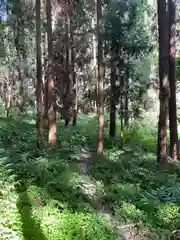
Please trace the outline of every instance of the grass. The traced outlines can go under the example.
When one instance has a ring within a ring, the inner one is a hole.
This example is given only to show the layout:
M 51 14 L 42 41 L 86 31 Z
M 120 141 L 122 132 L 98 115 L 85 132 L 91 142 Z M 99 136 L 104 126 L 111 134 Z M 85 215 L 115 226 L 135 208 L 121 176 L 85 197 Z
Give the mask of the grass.
M 112 139 L 108 137 L 108 129 L 105 129 L 105 135 L 104 139 L 105 147 L 104 156 L 100 158 L 95 153 L 97 138 L 97 122 L 95 117 L 80 116 L 78 120 L 78 126 L 65 128 L 58 122 L 58 135 L 57 148 L 53 150 L 48 150 L 47 145 L 41 152 L 36 149 L 36 139 L 35 121 L 28 117 L 0 119 L 0 239 L 43 240 L 108 240 L 125 239 L 125 231 L 117 231 L 117 227 L 132 224 L 143 230 L 147 228 L 151 235 L 151 239 L 167 239 L 173 231 L 180 228 L 180 169 L 173 167 L 162 169 L 156 165 L 156 128 L 144 122 L 135 122 L 126 130 L 124 135 L 125 151 L 119 150 L 119 137 Z M 83 175 L 79 169 L 78 160 L 81 154 L 82 148 L 88 146 L 92 154 L 87 173 Z M 109 212 L 114 222 L 113 227 L 104 212 Z

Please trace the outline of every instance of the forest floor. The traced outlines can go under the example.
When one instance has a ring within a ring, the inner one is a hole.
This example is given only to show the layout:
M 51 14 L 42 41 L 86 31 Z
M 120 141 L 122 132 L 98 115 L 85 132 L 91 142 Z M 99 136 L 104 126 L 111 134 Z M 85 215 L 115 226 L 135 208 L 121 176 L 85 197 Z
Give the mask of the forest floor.
M 69 126 L 65 129 L 62 123 L 58 123 L 57 148 L 50 150 L 46 145 L 42 151 L 36 150 L 36 136 L 35 121 L 27 117 L 19 118 L 0 119 L 0 239 L 19 240 L 126 240 L 142 239 L 147 240 L 180 239 L 178 236 L 171 238 L 172 233 L 177 236 L 180 228 L 180 168 L 173 166 L 166 168 L 161 168 L 156 165 L 156 128 L 146 122 L 134 123 L 125 130 L 124 136 L 125 146 L 123 151 L 119 149 L 119 136 L 112 139 L 108 137 L 108 128 L 105 129 L 104 148 L 104 157 L 96 156 L 97 134 L 97 118 L 89 116 L 80 116 L 76 127 Z

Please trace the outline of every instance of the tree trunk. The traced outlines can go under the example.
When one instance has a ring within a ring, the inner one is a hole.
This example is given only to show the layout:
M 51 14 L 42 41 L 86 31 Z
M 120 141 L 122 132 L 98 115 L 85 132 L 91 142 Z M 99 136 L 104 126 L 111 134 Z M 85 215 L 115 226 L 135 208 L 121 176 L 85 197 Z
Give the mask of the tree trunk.
M 168 40 L 169 39 L 168 34 L 168 14 L 166 0 L 159 0 L 157 1 L 158 5 L 158 14 L 159 36 L 159 76 L 160 86 L 159 93 L 160 105 L 160 109 L 158 127 L 158 133 L 157 154 L 157 162 L 161 164 L 166 164 L 168 160 L 167 151 L 167 132 L 166 134 L 167 126 L 168 113 L 169 93 L 169 81 L 168 77 L 169 69 L 169 59 L 168 55 L 169 51 L 168 52 L 169 47 Z
M 67 117 L 65 120 L 65 127 L 67 127 L 69 123 L 69 119 Z
M 47 72 L 48 68 L 47 55 L 47 29 L 45 28 L 43 28 L 42 40 L 43 58 L 43 98 L 44 106 L 43 117 L 44 127 L 48 128 L 48 79 Z M 46 4 L 43 0 L 43 19 L 45 22 L 46 16 Z
M 45 73 L 44 82 L 44 113 L 43 115 L 44 125 L 47 129 L 48 127 L 48 78 L 47 73 Z
M 112 45 L 111 68 L 111 80 L 110 78 L 111 84 L 111 91 L 110 114 L 110 125 L 109 134 L 111 137 L 115 137 L 116 133 L 116 42 L 112 40 Z
M 120 148 L 123 149 L 123 140 L 124 124 L 124 97 L 123 99 L 124 95 L 124 76 L 121 76 L 120 79 Z
M 47 24 L 48 44 L 48 88 L 48 115 L 49 133 L 48 140 L 49 146 L 53 147 L 54 146 L 56 145 L 56 103 L 55 84 L 55 77 L 53 74 L 53 61 L 52 54 L 53 56 L 52 47 L 52 30 L 51 11 L 51 0 L 46 0 L 47 20 Z
M 169 109 L 169 118 L 170 138 L 170 155 L 173 160 L 177 160 L 178 156 L 178 142 L 177 121 L 177 117 L 176 96 L 176 49 L 175 45 L 176 31 L 175 18 L 176 14 L 175 3 L 173 0 L 169 0 L 168 2 L 169 10 L 169 80 L 170 88 Z
M 9 108 L 8 103 L 5 102 L 4 116 L 4 117 L 8 118 L 6 117 L 9 117 L 10 106 Z
M 69 107 L 68 100 L 67 102 L 70 92 L 70 81 L 69 74 L 70 76 L 69 71 L 69 16 L 67 12 L 65 15 L 65 58 L 66 56 L 65 63 L 65 71 L 66 69 L 65 78 L 65 82 L 66 92 L 65 90 L 66 94 L 65 98 L 66 104 L 65 102 L 67 112 L 69 112 Z M 65 121 L 65 126 L 68 126 L 69 122 L 69 117 L 67 114 Z M 69 4 L 68 2 L 67 0 L 67 4 Z
M 5 100 L 4 115 L 5 117 L 9 117 L 9 115 L 11 104 L 11 89 L 10 92 L 8 88 L 7 91 L 6 95 L 5 93 L 6 97 Z
M 36 0 L 36 49 L 37 53 L 36 57 L 37 65 L 37 70 L 36 93 L 36 119 L 37 137 L 37 147 L 40 148 L 42 147 L 43 141 L 43 137 L 42 118 L 42 78 L 41 53 L 41 26 L 40 13 L 41 5 L 40 0 Z
M 125 82 L 125 106 L 124 121 L 124 125 L 127 126 L 129 122 L 129 61 L 127 61 L 126 71 Z
M 73 106 L 72 121 L 72 125 L 75 126 L 76 126 L 77 118 L 77 85 L 76 81 L 75 64 L 75 56 L 74 45 L 73 30 L 72 21 L 72 17 L 70 17 L 70 35 L 71 51 L 71 62 L 72 74 L 73 90 Z
M 20 114 L 23 112 L 24 108 L 24 84 L 25 70 L 23 73 L 22 69 L 22 65 L 21 67 L 22 60 L 25 62 L 27 58 L 26 53 L 24 38 L 25 33 L 24 28 L 24 17 L 22 8 L 22 4 L 20 0 L 17 0 L 16 5 L 13 6 L 13 10 L 14 10 L 16 16 L 14 26 L 14 36 L 15 36 L 14 40 L 17 53 L 17 64 L 18 78 L 20 86 L 19 91 L 19 102 L 18 100 L 19 114 Z
M 97 38 L 96 34 L 97 35 L 95 30 L 96 28 L 97 17 L 96 16 L 96 12 L 95 12 L 93 17 L 92 18 L 92 22 L 93 34 L 92 38 L 93 56 L 93 71 L 94 75 L 93 73 L 93 77 L 94 83 L 97 78 Z M 97 100 L 95 100 L 94 107 L 94 112 L 98 114 Z M 96 81 L 95 90 L 96 96 L 98 96 L 98 81 Z M 96 0 L 93 2 L 96 3 Z
M 98 108 L 99 112 L 98 127 L 98 146 L 97 151 L 99 154 L 103 154 L 103 144 L 104 126 L 104 76 L 105 72 L 103 60 L 103 48 L 102 29 L 102 11 L 101 0 L 97 0 L 97 10 L 96 8 L 97 14 L 97 30 L 98 48 L 98 54 L 97 58 L 98 68 L 98 102 L 99 100 Z

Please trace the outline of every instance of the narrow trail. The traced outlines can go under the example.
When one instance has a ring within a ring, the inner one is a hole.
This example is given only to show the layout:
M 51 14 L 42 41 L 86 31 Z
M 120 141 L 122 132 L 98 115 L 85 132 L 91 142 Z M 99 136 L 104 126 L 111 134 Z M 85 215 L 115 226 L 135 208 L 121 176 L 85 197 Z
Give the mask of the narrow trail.
M 79 160 L 79 164 L 80 172 L 83 174 L 87 174 L 88 172 L 88 167 L 89 161 L 91 157 L 91 153 L 89 148 L 87 147 L 86 147 L 82 149 L 81 152 Z
M 101 201 L 99 201 L 98 197 L 96 194 L 96 183 L 91 180 L 90 179 L 90 175 L 89 177 L 88 170 L 89 164 L 93 154 L 89 148 L 90 147 L 84 147 L 81 151 L 81 152 L 79 156 L 79 165 L 80 173 L 87 176 L 86 181 L 89 179 L 89 183 L 87 182 L 83 184 L 83 187 L 86 188 L 85 192 L 91 200 L 96 207 L 97 208 L 98 214 L 106 218 L 108 222 L 109 228 L 116 232 L 118 236 L 117 240 L 153 240 L 158 238 L 154 238 L 153 234 L 147 229 L 140 229 L 135 223 L 122 225 L 115 218 L 113 214 L 111 209 L 106 205 L 101 203 Z M 94 191 L 91 191 L 90 188 L 94 188 Z
M 120 232 L 117 228 L 117 222 L 114 220 L 113 215 L 111 211 L 107 206 L 103 206 L 98 200 L 95 195 L 92 200 L 95 204 L 98 210 L 98 213 L 102 216 L 103 216 L 108 220 L 108 224 L 110 228 L 118 233 L 118 239 L 125 240 L 131 239 L 124 236 Z M 92 154 L 89 148 L 87 147 L 86 147 L 82 149 L 81 152 L 79 159 L 79 165 L 80 173 L 84 175 L 88 175 L 88 170 L 89 162 L 92 156 Z

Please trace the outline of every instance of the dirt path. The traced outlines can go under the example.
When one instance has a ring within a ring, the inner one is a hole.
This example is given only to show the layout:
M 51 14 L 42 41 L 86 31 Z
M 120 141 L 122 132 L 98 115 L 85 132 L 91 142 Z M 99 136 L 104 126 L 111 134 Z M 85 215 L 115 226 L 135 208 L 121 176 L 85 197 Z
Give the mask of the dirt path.
M 81 150 L 81 152 L 79 160 L 79 164 L 80 172 L 83 174 L 87 174 L 88 170 L 88 167 L 89 161 L 91 157 L 91 153 L 88 147 L 84 148 Z
M 135 224 L 131 224 L 123 225 L 121 224 L 115 219 L 113 214 L 111 210 L 107 206 L 103 204 L 99 201 L 99 197 L 97 192 L 97 184 L 95 180 L 91 179 L 91 176 L 88 175 L 88 167 L 92 154 L 89 148 L 87 147 L 86 147 L 81 150 L 81 152 L 79 156 L 79 167 L 81 174 L 86 176 L 82 185 L 82 189 L 83 191 L 93 203 L 97 208 L 97 213 L 106 218 L 108 222 L 109 228 L 116 232 L 118 236 L 117 240 L 154 240 L 159 239 L 157 235 L 156 236 L 151 232 L 147 229 L 139 229 L 137 225 Z

